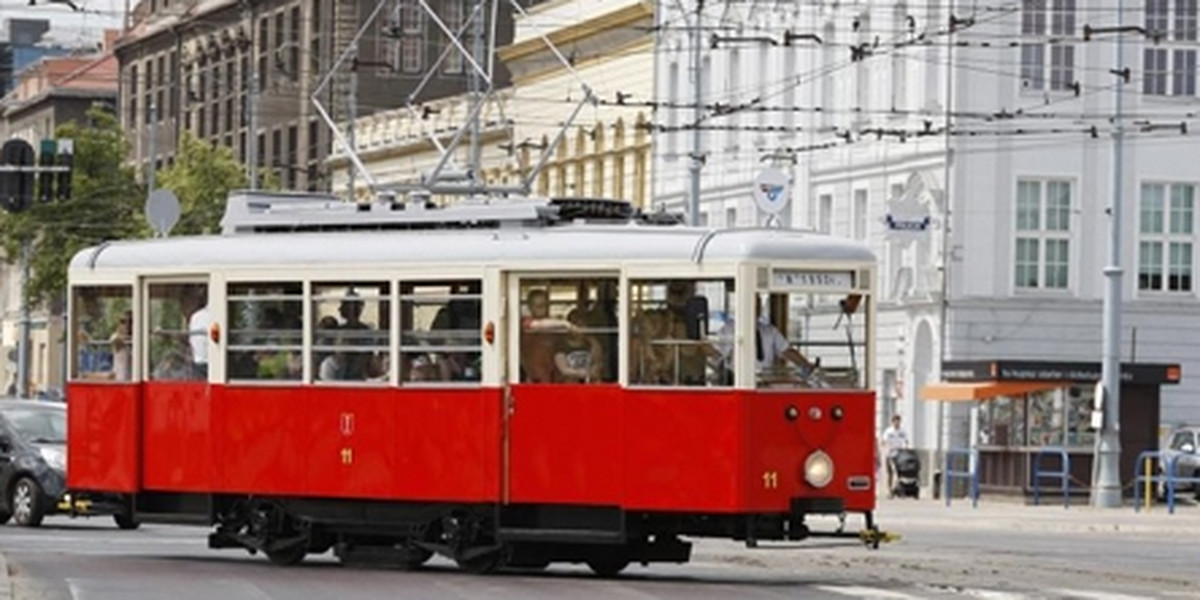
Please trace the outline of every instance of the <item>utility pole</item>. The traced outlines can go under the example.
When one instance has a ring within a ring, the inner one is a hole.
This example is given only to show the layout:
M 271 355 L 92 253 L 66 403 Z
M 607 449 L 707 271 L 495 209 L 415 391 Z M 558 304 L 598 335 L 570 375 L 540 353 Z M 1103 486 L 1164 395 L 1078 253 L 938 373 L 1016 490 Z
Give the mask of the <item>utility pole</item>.
M 470 137 L 469 171 L 472 182 L 476 185 L 481 185 L 481 176 L 479 172 L 482 163 L 481 154 L 481 127 L 479 111 L 475 111 L 471 124 Z M 486 0 L 476 0 L 475 15 L 473 30 L 472 56 L 476 64 L 484 64 L 485 57 L 484 52 L 484 12 L 482 4 Z M 472 67 L 469 74 L 468 83 L 469 96 L 473 105 L 483 101 L 481 91 L 481 82 L 478 71 Z
M 149 120 L 148 167 L 146 179 L 147 183 L 148 192 L 154 192 L 156 184 L 156 177 L 157 157 L 156 152 L 157 142 L 157 107 L 155 102 L 151 100 L 148 110 Z
M 244 11 L 247 21 L 247 28 L 249 32 L 248 58 L 247 62 L 248 66 L 246 104 L 243 108 L 246 116 L 246 156 L 242 157 L 246 163 L 250 190 L 258 190 L 258 161 L 259 157 L 258 136 L 259 76 L 255 54 L 258 48 L 257 31 L 255 20 L 254 2 L 249 0 L 244 3 Z
M 701 191 L 701 171 L 705 161 L 702 144 L 701 122 L 704 116 L 703 107 L 705 105 L 702 54 L 702 19 L 704 7 L 704 0 L 697 0 L 695 19 L 690 32 L 691 56 L 691 64 L 693 75 L 693 115 L 692 148 L 689 165 L 690 177 L 690 191 L 688 199 L 688 225 L 699 226 L 700 195 Z
M 1091 505 L 1106 508 L 1119 507 L 1122 502 L 1122 490 L 1120 478 L 1120 380 L 1121 307 L 1122 301 L 1121 239 L 1123 192 L 1123 86 L 1127 81 L 1124 69 L 1123 19 L 1124 13 L 1123 0 L 1117 0 L 1116 15 L 1115 63 L 1114 71 L 1120 79 L 1114 87 L 1113 178 L 1112 204 L 1109 210 L 1109 263 L 1103 270 L 1107 283 L 1103 300 L 1102 353 L 1103 422 L 1096 440 L 1094 458 L 1099 467 L 1093 470 Z
M 28 300 L 29 284 L 31 271 L 30 266 L 31 240 L 27 235 L 22 243 L 21 268 L 22 272 L 21 287 L 21 314 L 16 387 L 16 397 L 21 398 L 30 397 L 29 382 L 30 344 L 31 346 L 30 331 L 31 327 L 30 304 Z
M 357 153 L 356 135 L 357 101 L 358 78 L 357 67 L 359 47 L 357 39 L 355 39 L 350 59 L 351 65 L 349 92 L 347 96 L 347 112 L 348 116 L 347 125 L 347 138 L 348 144 L 347 153 L 353 155 Z M 357 202 L 356 189 L 356 173 L 354 168 L 349 168 L 348 173 L 348 199 L 352 202 Z

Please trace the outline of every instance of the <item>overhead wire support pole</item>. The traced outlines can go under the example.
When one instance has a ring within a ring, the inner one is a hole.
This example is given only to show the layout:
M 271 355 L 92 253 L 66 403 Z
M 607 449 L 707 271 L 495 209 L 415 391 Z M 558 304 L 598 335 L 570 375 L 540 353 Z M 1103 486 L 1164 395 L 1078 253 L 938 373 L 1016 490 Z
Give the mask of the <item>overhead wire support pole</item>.
M 257 191 L 259 182 L 258 173 L 259 154 L 258 141 L 258 131 L 259 79 L 260 75 L 254 55 L 257 50 L 257 29 L 255 22 L 254 2 L 247 0 L 245 12 L 248 22 L 247 27 L 250 37 L 248 66 L 250 71 L 247 84 L 247 90 L 245 110 L 247 131 L 246 138 L 246 154 L 247 174 L 249 181 L 249 189 Z
M 1113 148 L 1113 184 L 1112 203 L 1109 210 L 1109 262 L 1103 271 L 1106 281 L 1103 303 L 1102 330 L 1102 357 L 1101 382 L 1103 389 L 1103 421 L 1096 439 L 1094 460 L 1099 464 L 1095 470 L 1090 501 L 1092 506 L 1108 508 L 1119 507 L 1122 502 L 1122 490 L 1120 478 L 1120 361 L 1122 293 L 1121 240 L 1123 193 L 1123 86 L 1128 83 L 1128 72 L 1124 65 L 1124 51 L 1123 34 L 1117 33 L 1115 39 L 1115 59 L 1114 74 L 1120 79 L 1114 87 Z M 1124 0 L 1116 0 L 1117 30 L 1123 28 Z
M 156 103 L 152 101 L 149 105 L 148 110 L 149 131 L 148 152 L 148 164 L 146 178 L 148 192 L 152 192 L 156 189 L 157 149 L 157 131 L 158 113 Z
M 16 379 L 16 394 L 18 398 L 26 398 L 30 396 L 29 381 L 30 345 L 31 316 L 28 296 L 31 271 L 30 262 L 31 256 L 31 239 L 27 234 L 22 241 L 21 252 L 21 307 L 20 336 L 18 348 L 18 359 Z
M 697 0 L 695 22 L 691 28 L 690 35 L 694 104 L 693 108 L 694 126 L 692 133 L 692 149 L 689 162 L 690 182 L 687 216 L 689 225 L 695 226 L 699 225 L 700 196 L 701 192 L 701 172 L 705 162 L 702 145 L 702 131 L 700 125 L 703 118 L 703 108 L 705 104 L 703 75 L 701 26 L 705 0 Z

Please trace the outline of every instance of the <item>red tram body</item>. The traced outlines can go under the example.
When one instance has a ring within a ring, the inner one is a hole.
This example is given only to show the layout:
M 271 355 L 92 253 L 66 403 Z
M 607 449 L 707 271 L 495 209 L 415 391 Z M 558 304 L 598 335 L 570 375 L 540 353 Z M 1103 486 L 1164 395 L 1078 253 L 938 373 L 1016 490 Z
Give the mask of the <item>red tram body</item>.
M 340 557 L 415 565 L 440 552 L 472 571 L 574 560 L 611 575 L 632 562 L 687 561 L 690 535 L 757 541 L 855 534 L 810 529 L 809 515 L 862 513 L 870 542 L 875 504 L 874 393 L 870 390 L 873 263 L 869 252 L 850 242 L 807 233 L 778 230 L 714 232 L 676 226 L 580 223 L 563 215 L 572 205 L 530 205 L 511 232 L 498 217 L 492 228 L 446 230 L 445 223 L 479 223 L 445 208 L 432 219 L 381 206 L 386 222 L 336 212 L 310 229 L 349 231 L 273 233 L 272 217 L 296 224 L 284 209 L 313 201 L 272 195 L 276 216 L 248 210 L 249 198 L 232 198 L 223 236 L 120 243 L 83 251 L 71 265 L 74 373 L 69 388 L 68 488 L 75 497 L 113 505 L 122 521 L 157 520 L 214 525 L 209 545 L 264 551 L 273 562 L 290 563 L 333 547 Z M 651 315 L 669 315 L 670 297 L 683 279 L 700 309 L 688 317 L 703 331 L 715 314 L 764 305 L 778 321 L 802 313 L 808 324 L 802 341 L 829 371 L 833 362 L 855 365 L 841 385 L 804 386 L 796 378 L 767 388 L 756 375 L 754 319 L 728 319 L 722 343 L 713 330 L 650 339 Z M 564 309 L 611 302 L 612 325 L 548 331 L 589 341 L 593 352 L 611 352 L 608 370 L 591 363 L 596 382 L 531 381 L 520 357 L 535 338 L 523 330 L 534 288 Z M 165 325 L 185 321 L 187 287 L 200 285 L 212 316 L 190 358 L 204 367 L 200 377 L 166 376 L 152 363 L 178 349 Z M 454 300 L 467 300 L 480 318 L 474 334 L 451 343 L 430 316 Z M 367 357 L 383 365 L 375 381 L 320 381 L 333 357 Z M 330 324 L 329 346 L 316 322 L 332 323 L 334 299 L 362 303 L 376 326 L 360 329 Z M 465 356 L 479 366 L 469 380 L 420 381 L 417 369 Z M 654 348 L 666 348 L 674 380 L 651 380 L 644 374 Z M 685 357 L 694 347 L 705 351 L 702 376 L 682 385 Z M 127 342 L 100 326 L 118 313 L 133 318 Z M 299 325 L 264 325 L 278 307 L 295 310 Z M 283 378 L 262 378 L 265 363 L 286 354 Z M 130 361 L 127 381 L 103 371 L 122 359 Z M 812 299 L 811 289 L 835 298 L 855 297 L 854 306 Z M 361 231 L 351 225 L 389 223 L 394 231 Z M 235 369 L 256 357 L 257 371 Z

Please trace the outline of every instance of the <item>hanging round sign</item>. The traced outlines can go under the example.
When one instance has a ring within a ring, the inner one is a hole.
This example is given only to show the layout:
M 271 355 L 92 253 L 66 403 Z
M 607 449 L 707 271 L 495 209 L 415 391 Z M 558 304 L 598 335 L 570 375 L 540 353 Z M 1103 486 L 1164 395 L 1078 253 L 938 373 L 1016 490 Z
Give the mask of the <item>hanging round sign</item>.
M 757 175 L 754 181 L 752 193 L 757 205 L 762 211 L 771 215 L 779 215 L 790 201 L 789 176 L 778 168 L 768 168 Z

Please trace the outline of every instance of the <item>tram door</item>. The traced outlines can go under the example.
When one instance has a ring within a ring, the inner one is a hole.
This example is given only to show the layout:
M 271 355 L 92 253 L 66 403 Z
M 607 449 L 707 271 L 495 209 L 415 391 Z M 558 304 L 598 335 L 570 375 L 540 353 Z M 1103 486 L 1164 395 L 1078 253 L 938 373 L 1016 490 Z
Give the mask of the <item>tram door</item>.
M 619 278 L 615 272 L 564 275 L 511 274 L 507 282 L 509 327 L 506 424 L 505 499 L 509 503 L 619 505 L 623 490 L 622 455 L 623 409 L 616 371 L 619 364 L 618 323 Z
M 208 380 L 210 307 L 207 277 L 148 280 L 144 284 L 141 355 L 144 386 L 142 441 L 143 452 L 142 479 L 144 488 L 154 490 L 196 490 L 211 489 L 214 480 L 212 453 L 209 431 L 211 400 Z

